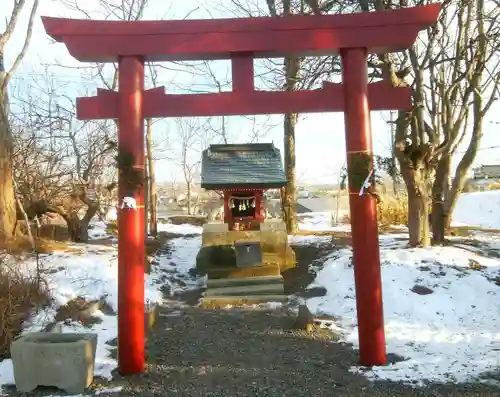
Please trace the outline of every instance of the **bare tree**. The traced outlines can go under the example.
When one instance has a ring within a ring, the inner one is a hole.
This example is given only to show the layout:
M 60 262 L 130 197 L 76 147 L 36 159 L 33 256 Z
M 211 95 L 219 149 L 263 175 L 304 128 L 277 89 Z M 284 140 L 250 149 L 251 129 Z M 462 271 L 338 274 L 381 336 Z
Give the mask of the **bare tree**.
M 147 203 L 147 208 L 145 211 L 146 220 L 149 212 L 149 233 L 153 236 L 157 236 L 157 212 L 158 200 L 156 179 L 153 144 L 153 119 L 146 119 L 146 157 L 147 161 L 146 176 L 148 191 L 146 203 Z M 153 87 L 157 87 L 158 73 L 153 64 L 148 63 L 147 68 Z
M 57 87 L 51 84 L 50 76 L 47 76 L 47 86 L 39 84 L 40 89 L 36 93 L 31 85 L 31 96 L 17 99 L 17 132 L 14 143 L 14 155 L 15 175 L 26 211 L 30 216 L 51 213 L 59 214 L 66 221 L 70 238 L 74 241 L 86 241 L 88 237 L 88 225 L 96 214 L 102 215 L 99 210 L 107 209 L 111 200 L 114 185 L 108 177 L 115 178 L 112 174 L 116 146 L 115 129 L 111 122 L 76 122 L 74 104 L 71 99 L 57 94 Z
M 475 158 L 482 136 L 484 117 L 498 95 L 498 90 L 500 71 L 498 59 L 499 42 L 498 8 L 485 4 L 484 0 L 465 1 L 447 0 L 442 5 L 442 11 L 437 25 L 429 28 L 411 48 L 401 54 L 378 54 L 373 65 L 381 71 L 381 77 L 395 86 L 412 86 L 414 107 L 410 112 L 400 111 L 396 123 L 395 148 L 402 175 L 408 191 L 410 245 L 426 245 L 430 243 L 429 214 L 432 205 L 432 228 L 434 240 L 442 243 L 458 196 L 464 186 L 466 173 Z M 451 183 L 451 160 L 459 145 L 464 143 L 467 133 L 471 133 L 467 149 L 460 161 Z M 378 0 L 372 4 L 377 11 L 389 7 L 399 7 L 394 4 L 387 5 Z M 368 11 L 372 8 L 368 2 L 359 1 L 362 11 Z M 417 1 L 414 5 L 422 5 L 428 1 Z
M 16 217 L 16 203 L 14 191 L 12 163 L 12 136 L 9 124 L 9 103 L 7 90 L 9 82 L 26 55 L 32 35 L 33 24 L 39 3 L 39 0 L 34 0 L 31 9 L 25 39 L 22 47 L 19 51 L 9 70 L 5 65 L 5 52 L 6 46 L 13 34 L 20 17 L 23 11 L 28 8 L 26 0 L 15 0 L 13 6 L 10 16 L 6 20 L 6 26 L 0 36 L 0 240 L 7 240 L 13 237 L 15 233 Z
M 195 177 L 200 167 L 200 139 L 202 136 L 203 128 L 200 124 L 200 120 L 196 118 L 177 118 L 176 122 L 180 155 L 180 160 L 176 161 L 181 168 L 186 186 L 187 211 L 189 215 L 193 215 L 192 201 L 193 185 L 195 181 Z
M 85 5 L 83 1 L 75 0 L 61 0 L 68 8 L 77 11 L 86 18 L 91 19 L 97 17 L 105 19 L 109 19 L 125 21 L 136 21 L 142 19 L 149 4 L 148 0 L 103 0 L 99 2 L 99 8 L 91 12 L 84 7 Z M 155 143 L 153 137 L 153 126 L 155 123 L 150 119 L 146 121 L 146 158 L 145 171 L 146 187 L 147 191 L 145 204 L 146 230 L 148 229 L 148 217 L 149 219 L 149 232 L 153 235 L 157 235 L 157 208 L 158 198 L 156 182 L 156 174 L 154 168 L 156 156 L 153 153 L 164 150 L 163 142 Z M 98 64 L 91 67 L 82 67 L 89 75 L 91 79 L 97 79 L 102 83 L 104 87 L 110 90 L 116 90 L 118 82 L 118 65 L 114 63 L 112 64 Z M 146 82 L 153 87 L 157 87 L 160 77 L 158 70 L 158 65 L 148 62 L 146 66 Z M 162 65 L 162 69 L 169 69 Z

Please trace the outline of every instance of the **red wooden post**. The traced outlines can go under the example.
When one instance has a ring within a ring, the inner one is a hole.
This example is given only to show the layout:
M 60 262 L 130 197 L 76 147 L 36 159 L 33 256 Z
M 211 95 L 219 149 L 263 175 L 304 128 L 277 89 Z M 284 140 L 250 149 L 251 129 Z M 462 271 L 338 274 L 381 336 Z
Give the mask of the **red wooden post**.
M 255 192 L 255 219 L 259 221 L 259 222 L 263 222 L 265 218 L 264 212 L 263 197 L 263 190 L 259 190 Z
M 224 223 L 229 223 L 232 216 L 231 215 L 231 210 L 229 204 L 230 192 L 226 191 L 223 192 L 224 206 L 224 215 L 223 217 Z
M 354 175 L 348 167 L 350 215 L 351 221 L 358 327 L 360 350 L 360 364 L 367 366 L 386 364 L 386 351 L 384 329 L 382 293 L 378 229 L 376 217 L 376 198 L 368 194 L 359 195 L 359 186 L 354 186 L 353 179 Z M 372 154 L 372 138 L 370 118 L 370 112 L 367 95 L 368 86 L 367 54 L 365 48 L 350 48 L 341 51 L 345 107 L 344 113 L 347 157 L 347 164 L 353 164 L 349 161 L 361 153 Z
M 231 59 L 232 73 L 232 92 L 239 92 L 248 93 L 254 91 L 254 74 L 253 53 L 241 53 L 232 55 Z
M 124 175 L 119 176 L 119 190 L 120 200 L 124 197 L 133 197 L 136 201 L 137 209 L 120 209 L 118 227 L 119 238 L 118 245 L 118 358 L 119 372 L 123 375 L 139 373 L 144 370 L 144 345 L 145 341 L 144 318 L 144 262 L 145 258 L 144 235 L 144 187 L 141 186 L 130 192 Z M 144 176 L 144 121 L 143 116 L 144 62 L 138 57 L 127 56 L 119 58 L 119 90 L 118 151 L 129 154 L 133 157 L 136 169 Z

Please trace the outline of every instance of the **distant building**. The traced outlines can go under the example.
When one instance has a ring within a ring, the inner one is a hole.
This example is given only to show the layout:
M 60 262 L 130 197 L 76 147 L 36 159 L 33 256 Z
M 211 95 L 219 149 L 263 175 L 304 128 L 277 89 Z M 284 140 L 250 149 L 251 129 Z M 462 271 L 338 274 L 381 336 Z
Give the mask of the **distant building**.
M 482 165 L 478 167 L 473 169 L 473 179 L 477 180 L 478 179 L 500 179 L 500 164 L 498 165 Z

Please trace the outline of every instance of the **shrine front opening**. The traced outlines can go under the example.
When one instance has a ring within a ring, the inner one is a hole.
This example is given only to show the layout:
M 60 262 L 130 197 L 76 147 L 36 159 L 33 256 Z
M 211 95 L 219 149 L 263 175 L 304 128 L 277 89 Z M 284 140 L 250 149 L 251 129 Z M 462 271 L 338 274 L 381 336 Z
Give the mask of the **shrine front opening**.
M 378 233 L 376 218 L 376 200 L 364 186 L 368 182 L 373 182 L 373 161 L 370 110 L 412 109 L 411 87 L 393 87 L 384 82 L 368 83 L 367 55 L 399 51 L 411 47 L 419 32 L 437 22 L 440 4 L 378 12 L 315 16 L 297 16 L 202 20 L 118 21 L 78 20 L 42 17 L 45 29 L 52 38 L 65 44 L 71 55 L 81 62 L 118 62 L 119 80 L 118 91 L 98 90 L 97 96 L 77 99 L 77 115 L 79 119 L 118 119 L 118 159 L 127 159 L 119 164 L 119 195 L 125 205 L 119 210 L 118 277 L 118 349 L 119 371 L 125 375 L 144 371 L 144 257 L 144 118 L 329 112 L 344 111 L 351 217 L 354 269 L 360 350 L 360 365 L 384 365 L 386 361 Z M 271 92 L 255 90 L 253 59 L 284 57 L 288 54 L 323 56 L 341 54 L 343 84 L 324 82 L 322 89 L 285 92 Z M 230 58 L 232 66 L 232 91 L 212 94 L 173 95 L 165 93 L 164 87 L 144 90 L 144 62 L 152 61 L 218 60 Z

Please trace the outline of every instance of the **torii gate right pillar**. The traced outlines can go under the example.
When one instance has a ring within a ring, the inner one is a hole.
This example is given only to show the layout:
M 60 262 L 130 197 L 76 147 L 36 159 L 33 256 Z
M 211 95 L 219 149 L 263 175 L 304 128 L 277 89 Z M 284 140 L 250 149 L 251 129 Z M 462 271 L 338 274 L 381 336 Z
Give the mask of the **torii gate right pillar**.
M 360 359 L 360 365 L 386 365 L 386 351 L 383 312 L 380 258 L 378 235 L 376 199 L 370 192 L 374 179 L 370 177 L 373 166 L 372 137 L 368 99 L 368 85 L 367 52 L 365 48 L 341 49 L 342 70 L 344 89 L 344 112 L 350 212 L 357 311 Z M 372 183 L 366 190 L 363 186 L 367 180 Z

